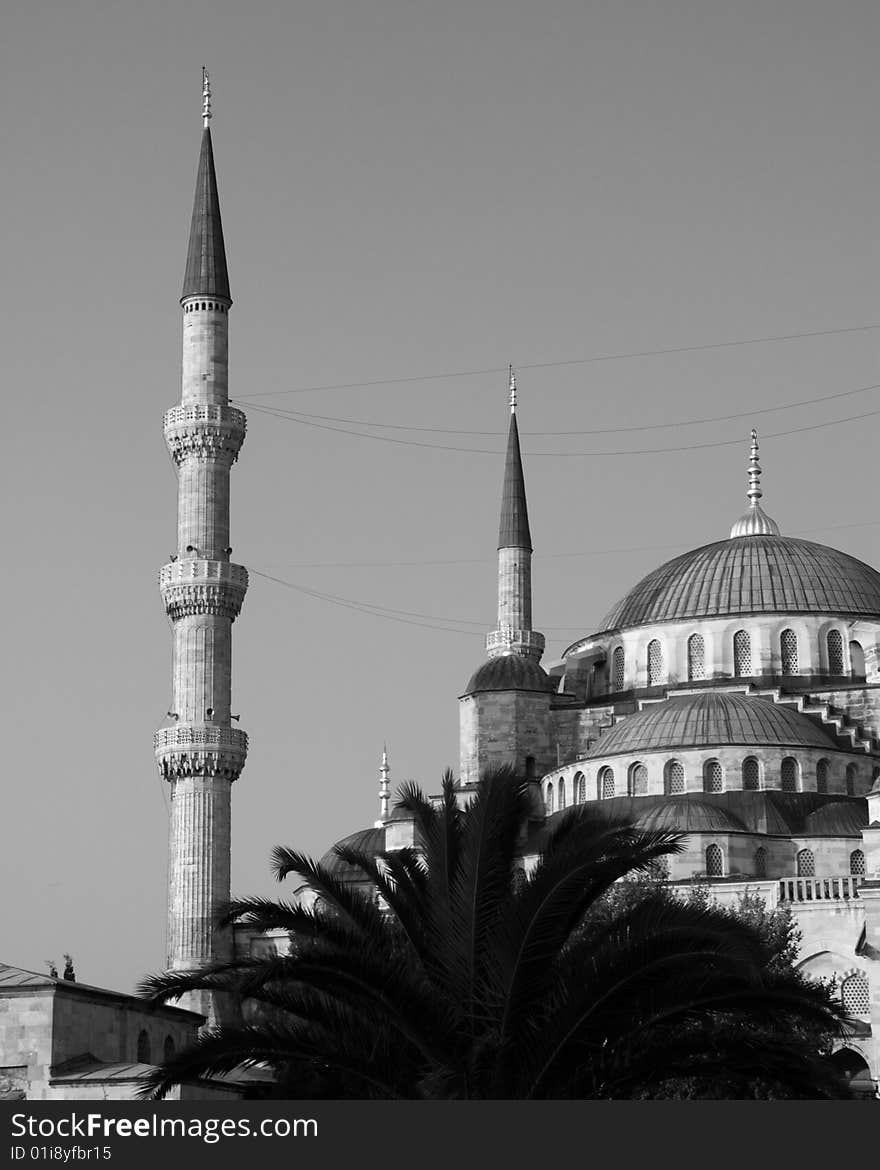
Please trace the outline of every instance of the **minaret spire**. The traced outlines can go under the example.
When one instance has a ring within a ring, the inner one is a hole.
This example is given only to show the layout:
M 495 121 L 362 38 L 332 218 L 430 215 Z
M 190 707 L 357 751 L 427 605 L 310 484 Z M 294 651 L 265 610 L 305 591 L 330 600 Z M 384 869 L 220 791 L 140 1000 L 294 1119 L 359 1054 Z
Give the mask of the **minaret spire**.
M 508 382 L 510 414 L 498 540 L 498 627 L 487 636 L 487 651 L 490 657 L 502 654 L 515 653 L 539 660 L 544 650 L 544 636 L 531 629 L 531 563 L 532 549 L 516 411 L 517 391 L 515 372 L 510 365 Z
M 748 470 L 749 485 L 747 493 L 749 508 L 732 527 L 730 534 L 731 538 L 755 535 L 781 535 L 777 523 L 764 512 L 759 503 L 763 493 L 760 483 L 762 471 L 758 457 L 759 450 L 757 430 L 753 428 L 751 432 L 751 443 Z
M 232 932 L 215 928 L 217 907 L 229 901 L 231 786 L 244 768 L 248 736 L 232 722 L 232 624 L 241 609 L 248 583 L 247 569 L 232 562 L 229 519 L 230 471 L 245 438 L 245 413 L 229 404 L 227 351 L 230 298 L 211 140 L 209 79 L 203 72 L 204 122 L 182 301 L 183 330 L 181 399 L 164 416 L 165 440 L 176 467 L 178 479 L 177 550 L 159 574 L 160 591 L 172 629 L 172 711 L 176 722 L 155 733 L 155 755 L 160 774 L 170 785 L 167 966 L 176 970 L 197 968 L 232 957 Z M 183 1005 L 217 1020 L 220 1006 L 208 992 L 193 992 L 184 997 Z
M 203 66 L 203 129 L 182 294 L 182 301 L 191 296 L 218 297 L 232 305 L 230 290 L 210 127 L 211 114 L 211 90 L 209 76 Z

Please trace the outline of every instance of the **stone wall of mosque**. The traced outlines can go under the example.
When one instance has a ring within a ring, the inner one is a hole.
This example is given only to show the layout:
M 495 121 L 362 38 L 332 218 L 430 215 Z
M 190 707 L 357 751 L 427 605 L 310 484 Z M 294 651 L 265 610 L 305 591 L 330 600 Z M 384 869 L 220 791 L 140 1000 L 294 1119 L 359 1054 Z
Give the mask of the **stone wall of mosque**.
M 597 636 L 576 645 L 566 661 L 565 691 L 583 700 L 615 696 L 651 688 L 732 679 L 804 689 L 809 679 L 826 684 L 864 681 L 866 676 L 880 683 L 879 622 L 832 616 L 760 614 L 662 623 Z
M 473 784 L 490 767 L 509 764 L 525 775 L 539 779 L 557 763 L 550 708 L 550 693 L 519 691 L 497 691 L 472 694 L 460 699 L 460 782 Z
M 674 795 L 749 790 L 807 791 L 834 794 L 861 796 L 869 791 L 873 782 L 876 758 L 862 753 L 849 753 L 832 749 L 734 746 L 691 749 L 671 749 L 661 752 L 636 752 L 623 756 L 574 760 L 551 770 L 542 778 L 542 788 L 548 808 L 550 790 L 554 793 L 553 811 L 573 803 L 619 796 Z M 559 799 L 560 783 L 565 794 L 562 804 Z

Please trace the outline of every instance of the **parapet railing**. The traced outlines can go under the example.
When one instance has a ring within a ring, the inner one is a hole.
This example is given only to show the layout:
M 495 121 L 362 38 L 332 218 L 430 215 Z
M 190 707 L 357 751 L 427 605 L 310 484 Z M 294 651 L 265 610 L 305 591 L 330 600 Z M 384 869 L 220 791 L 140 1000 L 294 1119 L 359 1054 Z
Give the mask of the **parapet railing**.
M 859 897 L 858 887 L 862 878 L 855 876 L 842 876 L 823 878 L 788 878 L 779 880 L 779 901 L 789 903 L 816 902 L 820 901 L 854 899 Z

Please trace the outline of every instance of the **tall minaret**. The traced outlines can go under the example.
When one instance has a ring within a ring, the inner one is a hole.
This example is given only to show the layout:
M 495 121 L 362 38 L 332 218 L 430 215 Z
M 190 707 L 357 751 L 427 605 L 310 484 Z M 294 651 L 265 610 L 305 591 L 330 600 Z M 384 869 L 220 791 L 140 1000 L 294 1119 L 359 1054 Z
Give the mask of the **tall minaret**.
M 164 414 L 164 435 L 178 474 L 177 551 L 159 573 L 160 590 L 173 632 L 171 717 L 175 723 L 156 732 L 155 752 L 160 775 L 170 783 L 171 802 L 169 844 L 167 960 L 169 969 L 189 969 L 231 957 L 231 932 L 214 930 L 215 908 L 230 898 L 230 788 L 244 767 L 248 736 L 231 722 L 231 625 L 240 611 L 248 583 L 247 569 L 231 562 L 229 523 L 229 474 L 245 437 L 246 415 L 228 404 L 227 365 L 228 314 L 231 301 L 210 130 L 211 98 L 208 74 L 203 70 L 203 130 L 181 303 L 183 326 L 181 402 Z M 199 993 L 186 996 L 180 1005 L 216 1018 L 211 996 Z
M 532 549 L 516 414 L 517 403 L 515 374 L 511 365 L 509 369 L 509 395 L 510 417 L 501 508 L 498 545 L 498 599 L 497 628 L 487 635 L 486 646 L 488 658 L 506 654 L 518 654 L 540 661 L 545 645 L 544 636 L 532 629 L 531 574 Z

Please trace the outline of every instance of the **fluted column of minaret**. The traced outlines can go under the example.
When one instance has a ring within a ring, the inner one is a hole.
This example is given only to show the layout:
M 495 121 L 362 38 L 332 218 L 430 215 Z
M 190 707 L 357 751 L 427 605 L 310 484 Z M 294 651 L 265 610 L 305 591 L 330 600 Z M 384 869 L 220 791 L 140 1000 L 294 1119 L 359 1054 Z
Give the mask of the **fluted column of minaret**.
M 171 717 L 174 723 L 156 733 L 156 756 L 160 773 L 171 785 L 169 844 L 167 966 L 173 969 L 188 969 L 231 957 L 231 931 L 215 929 L 216 909 L 230 898 L 231 786 L 243 769 L 247 748 L 247 734 L 232 725 L 232 624 L 240 610 L 248 583 L 247 569 L 231 561 L 229 518 L 229 473 L 245 437 L 245 414 L 228 404 L 228 316 L 231 305 L 210 131 L 210 97 L 205 77 L 206 109 L 182 301 L 183 329 L 182 387 L 180 403 L 165 413 L 165 439 L 178 473 L 177 552 L 160 571 L 160 589 L 173 632 Z M 182 1005 L 217 1018 L 210 995 L 190 995 Z
M 544 635 L 532 629 L 531 574 L 532 551 L 516 413 L 516 381 L 512 367 L 509 372 L 510 418 L 499 531 L 498 558 L 498 594 L 497 627 L 487 635 L 486 648 L 489 657 L 513 653 L 540 660 L 545 646 Z

